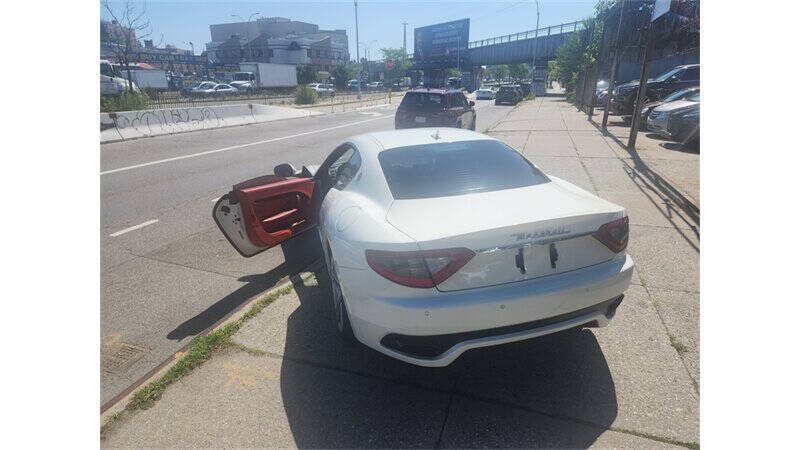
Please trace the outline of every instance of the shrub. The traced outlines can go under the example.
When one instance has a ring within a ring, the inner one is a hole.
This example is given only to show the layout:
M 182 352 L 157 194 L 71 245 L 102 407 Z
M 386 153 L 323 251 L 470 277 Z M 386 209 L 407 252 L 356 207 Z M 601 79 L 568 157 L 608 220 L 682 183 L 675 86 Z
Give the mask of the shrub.
M 306 85 L 302 85 L 297 87 L 295 91 L 295 104 L 302 105 L 311 104 L 316 104 L 319 100 L 319 96 L 317 92 L 313 89 Z
M 532 92 L 525 97 L 525 100 L 534 100 L 536 99 L 536 95 Z
M 101 112 L 107 112 L 128 111 L 148 109 L 149 105 L 149 98 L 146 93 L 126 92 L 119 96 L 109 96 L 101 97 Z

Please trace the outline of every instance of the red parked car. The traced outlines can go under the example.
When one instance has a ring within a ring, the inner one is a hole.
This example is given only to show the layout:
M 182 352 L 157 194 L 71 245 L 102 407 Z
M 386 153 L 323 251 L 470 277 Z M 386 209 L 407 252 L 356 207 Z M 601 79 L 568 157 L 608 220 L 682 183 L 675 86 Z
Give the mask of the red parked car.
M 476 113 L 473 101 L 468 101 L 461 90 L 437 89 L 422 89 L 418 88 L 407 92 L 397 110 L 395 117 L 395 129 L 403 128 L 434 127 L 438 126 L 449 127 L 475 129 L 476 125 Z

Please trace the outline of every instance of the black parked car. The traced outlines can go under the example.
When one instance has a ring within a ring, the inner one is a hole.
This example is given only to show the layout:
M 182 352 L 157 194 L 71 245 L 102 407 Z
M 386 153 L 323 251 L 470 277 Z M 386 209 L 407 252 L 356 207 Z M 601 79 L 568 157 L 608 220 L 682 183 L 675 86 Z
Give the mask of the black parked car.
M 501 86 L 497 92 L 495 98 L 495 105 L 504 103 L 516 105 L 521 99 L 521 91 L 517 88 L 513 86 Z
M 647 103 L 643 106 L 639 123 L 640 129 L 645 130 L 647 129 L 647 117 L 654 109 L 663 104 L 666 103 L 679 100 L 684 100 L 695 95 L 700 93 L 700 88 L 698 86 L 682 89 L 671 94 L 658 101 Z
M 407 92 L 396 111 L 395 124 L 396 129 L 440 126 L 462 128 L 476 130 L 476 114 L 474 101 L 469 101 L 460 90 L 448 89 L 422 89 L 418 88 Z
M 700 103 L 687 108 L 682 109 L 671 114 L 667 126 L 667 130 L 674 141 L 684 144 L 689 144 L 695 146 L 699 146 L 700 138 Z
M 645 103 L 661 99 L 673 92 L 687 87 L 698 86 L 700 83 L 700 64 L 685 65 L 678 66 L 658 77 L 654 79 L 649 79 L 646 84 Z M 632 114 L 635 104 L 635 100 L 638 89 L 639 82 L 636 80 L 621 85 L 613 90 L 613 95 L 609 112 L 613 114 L 626 115 Z

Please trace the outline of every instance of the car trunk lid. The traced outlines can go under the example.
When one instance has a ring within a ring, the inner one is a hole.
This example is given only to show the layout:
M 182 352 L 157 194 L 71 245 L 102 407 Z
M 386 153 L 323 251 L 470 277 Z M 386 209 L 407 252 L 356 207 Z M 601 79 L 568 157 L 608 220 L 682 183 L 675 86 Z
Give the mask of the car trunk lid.
M 394 201 L 387 214 L 387 221 L 416 241 L 422 251 L 450 248 L 469 248 L 476 255 L 462 268 L 436 287 L 443 291 L 469 289 L 525 280 L 566 272 L 608 261 L 616 254 L 592 236 L 600 226 L 625 216 L 625 209 L 551 176 L 552 182 L 532 186 L 459 196 Z

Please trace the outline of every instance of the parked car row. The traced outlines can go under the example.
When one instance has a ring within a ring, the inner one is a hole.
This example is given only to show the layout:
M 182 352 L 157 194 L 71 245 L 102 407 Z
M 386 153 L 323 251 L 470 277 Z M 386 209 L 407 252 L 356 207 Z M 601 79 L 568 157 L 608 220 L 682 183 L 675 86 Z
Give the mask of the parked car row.
M 685 98 L 664 103 L 656 107 L 646 116 L 647 129 L 676 142 L 683 144 L 699 145 L 700 133 L 700 95 L 699 88 Z
M 689 64 L 675 67 L 657 78 L 647 80 L 645 88 L 645 103 L 661 99 L 674 92 L 688 87 L 699 86 L 700 82 L 700 64 Z M 633 113 L 639 83 L 637 79 L 620 85 L 613 89 L 609 112 L 612 114 L 629 115 Z
M 211 81 L 203 81 L 184 88 L 181 90 L 181 94 L 185 96 L 198 97 L 233 95 L 239 94 L 240 91 L 236 88 L 226 83 L 218 83 Z
M 675 67 L 657 78 L 649 79 L 645 86 L 645 102 L 642 108 L 639 123 L 640 129 L 651 131 L 665 138 L 684 144 L 699 145 L 700 133 L 700 64 L 689 64 Z M 638 91 L 639 81 L 630 81 L 619 85 L 612 90 L 609 110 L 610 114 L 629 116 L 634 112 L 636 95 Z M 597 104 L 603 101 L 602 92 L 598 81 Z M 606 82 L 605 93 L 609 89 Z

